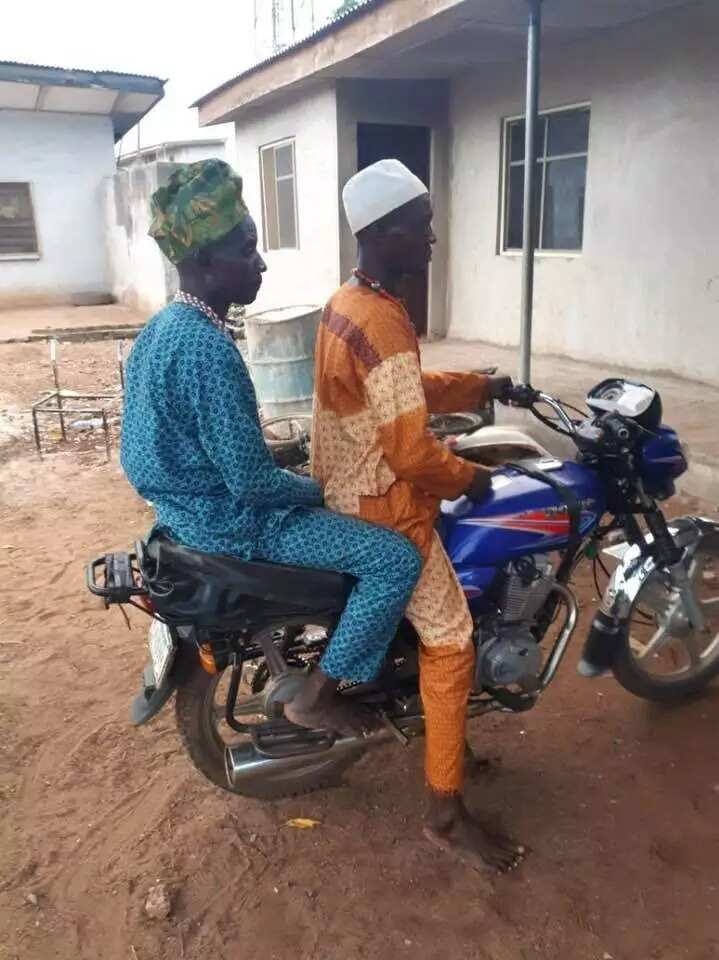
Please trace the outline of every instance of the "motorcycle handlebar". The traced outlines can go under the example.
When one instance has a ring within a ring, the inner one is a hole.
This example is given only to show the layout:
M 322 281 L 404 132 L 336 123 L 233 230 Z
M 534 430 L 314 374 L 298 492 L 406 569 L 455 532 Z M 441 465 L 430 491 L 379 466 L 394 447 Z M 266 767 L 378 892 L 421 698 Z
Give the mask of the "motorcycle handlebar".
M 572 435 L 576 433 L 576 425 L 568 415 L 559 400 L 549 395 L 535 389 L 528 384 L 510 384 L 499 399 L 500 402 L 535 412 L 533 408 L 539 403 L 546 404 L 554 411 L 565 430 Z M 541 420 L 546 421 L 539 413 L 535 413 Z

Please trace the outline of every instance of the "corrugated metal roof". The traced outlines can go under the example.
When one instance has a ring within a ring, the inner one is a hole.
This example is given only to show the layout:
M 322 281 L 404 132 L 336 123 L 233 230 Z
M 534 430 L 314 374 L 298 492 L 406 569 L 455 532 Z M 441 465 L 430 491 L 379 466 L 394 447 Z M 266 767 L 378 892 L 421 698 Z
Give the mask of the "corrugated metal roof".
M 154 88 L 158 85 L 162 86 L 166 81 L 155 76 L 127 73 L 110 70 L 97 71 L 80 68 L 73 68 L 0 60 L 0 79 L 10 82 L 49 84 L 60 86 L 101 86 L 113 89 L 126 89 L 135 91 L 147 88 L 150 84 Z M 149 84 L 139 83 L 137 81 L 149 81 Z
M 115 71 L 96 71 L 48 66 L 10 61 L 0 61 L 0 108 L 24 110 L 49 113 L 53 112 L 104 115 L 111 117 L 115 139 L 119 139 L 141 119 L 164 95 L 164 80 L 152 76 L 120 73 Z
M 386 0 L 358 0 L 357 5 L 345 12 L 334 16 L 319 28 L 301 39 L 253 65 L 207 93 L 192 103 L 190 107 L 198 107 L 211 97 L 226 89 L 239 80 L 254 73 L 330 33 L 342 25 L 366 13 L 371 9 L 380 5 Z

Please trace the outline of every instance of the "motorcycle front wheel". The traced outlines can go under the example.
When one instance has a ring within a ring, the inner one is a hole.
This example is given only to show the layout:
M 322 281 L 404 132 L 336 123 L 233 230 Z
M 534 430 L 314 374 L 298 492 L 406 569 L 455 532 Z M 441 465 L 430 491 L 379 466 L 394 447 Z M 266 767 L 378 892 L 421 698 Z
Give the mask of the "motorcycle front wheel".
M 719 672 L 719 554 L 714 546 L 700 544 L 686 561 L 694 599 L 704 619 L 701 629 L 692 624 L 681 596 L 665 572 L 659 569 L 644 583 L 635 600 L 623 643 L 619 648 L 612 667 L 616 679 L 628 691 L 642 698 L 662 702 L 679 702 L 698 694 Z

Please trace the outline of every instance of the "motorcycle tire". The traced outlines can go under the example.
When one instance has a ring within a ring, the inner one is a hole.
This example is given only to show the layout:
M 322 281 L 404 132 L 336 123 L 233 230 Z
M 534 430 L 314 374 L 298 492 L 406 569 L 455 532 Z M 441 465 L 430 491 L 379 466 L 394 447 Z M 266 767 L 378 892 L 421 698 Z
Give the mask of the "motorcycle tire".
M 333 758 L 331 750 L 327 751 L 322 764 L 318 765 L 316 757 L 308 757 L 308 766 L 276 780 L 259 772 L 255 780 L 244 782 L 241 788 L 233 787 L 228 780 L 225 765 L 225 743 L 219 736 L 212 718 L 215 705 L 215 692 L 223 673 L 211 675 L 204 670 L 198 661 L 187 673 L 176 692 L 175 705 L 177 726 L 185 748 L 195 768 L 216 786 L 231 793 L 263 800 L 273 800 L 300 795 L 339 784 L 345 771 L 357 761 L 365 752 L 339 753 Z
M 684 680 L 663 681 L 659 679 L 654 679 L 638 667 L 629 645 L 628 634 L 627 638 L 618 651 L 612 664 L 612 671 L 615 678 L 622 687 L 634 695 L 647 700 L 668 704 L 684 702 L 699 694 L 719 673 L 719 660 L 709 663 L 699 672 Z
M 651 617 L 647 613 L 655 608 L 656 599 L 652 600 L 657 588 L 650 579 L 645 582 L 635 598 L 632 614 L 625 625 L 623 639 L 613 659 L 612 671 L 619 684 L 633 694 L 647 700 L 669 704 L 683 702 L 699 694 L 709 682 L 719 675 L 719 647 L 712 635 L 719 626 L 709 612 L 711 627 L 709 647 L 700 654 L 706 661 L 697 665 L 691 664 L 687 676 L 654 674 L 648 669 L 643 669 L 633 651 L 631 643 L 632 627 L 641 632 L 643 628 L 651 631 L 660 623 L 651 624 Z M 708 564 L 713 566 L 719 562 L 719 556 L 713 544 L 707 544 L 704 548 L 700 545 L 693 555 L 693 561 L 703 569 Z M 696 579 L 698 593 L 694 595 L 697 602 L 704 603 L 714 602 L 702 599 L 701 592 L 704 588 L 704 581 Z M 715 589 L 708 584 L 706 589 L 713 594 Z M 674 634 L 681 642 L 682 633 Z M 649 617 L 649 627 L 645 626 Z M 644 628 L 640 619 L 645 621 Z M 672 633 L 670 626 L 668 633 Z

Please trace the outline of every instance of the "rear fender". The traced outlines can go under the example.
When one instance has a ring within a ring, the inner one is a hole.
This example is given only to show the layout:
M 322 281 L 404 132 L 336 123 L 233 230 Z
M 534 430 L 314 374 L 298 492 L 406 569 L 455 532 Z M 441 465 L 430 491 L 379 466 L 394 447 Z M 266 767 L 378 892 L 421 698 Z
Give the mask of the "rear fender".
M 175 658 L 171 668 L 160 686 L 156 686 L 152 663 L 148 661 L 143 670 L 140 691 L 133 700 L 130 711 L 131 723 L 135 726 L 143 725 L 156 716 L 169 700 L 177 688 L 189 674 L 198 657 L 194 628 L 187 627 L 173 629 L 176 645 Z

